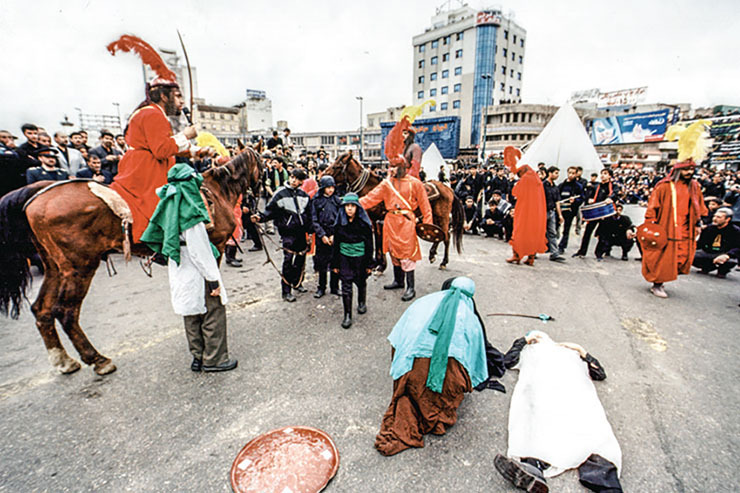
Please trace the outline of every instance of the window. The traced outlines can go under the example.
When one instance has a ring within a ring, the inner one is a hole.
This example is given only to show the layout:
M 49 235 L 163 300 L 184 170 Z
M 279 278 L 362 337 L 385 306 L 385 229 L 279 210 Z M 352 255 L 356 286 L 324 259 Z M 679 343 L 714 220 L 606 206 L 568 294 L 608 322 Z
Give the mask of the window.
M 435 72 L 430 75 L 430 80 L 433 81 L 437 80 L 437 72 Z
M 520 114 L 516 113 L 513 113 L 513 118 L 512 123 L 518 123 L 518 115 Z
M 505 77 L 506 73 L 506 66 L 502 66 L 502 73 Z
M 516 92 L 517 97 L 521 96 L 520 95 L 520 89 L 518 88 L 517 87 Z
M 520 39 L 520 46 L 523 47 L 524 47 L 524 39 Z
M 448 108 L 448 103 L 446 102 L 444 102 L 440 104 L 440 107 L 441 111 L 446 111 Z
M 425 80 L 425 78 L 423 75 L 418 77 L 418 82 L 419 84 L 423 84 Z
M 512 53 L 512 61 L 515 61 L 516 59 L 515 53 L 513 51 Z
M 458 83 L 453 86 L 453 91 L 456 93 L 461 92 L 461 85 L 462 84 Z
M 424 68 L 425 66 L 425 59 L 424 61 L 423 59 L 419 61 L 418 66 L 420 68 Z
M 521 72 L 518 72 L 517 75 L 517 79 L 520 80 L 521 80 Z
M 456 67 L 454 70 L 454 75 L 461 75 L 462 71 L 462 67 Z
M 224 114 L 220 114 L 220 119 L 223 120 L 225 119 L 225 115 Z
M 443 80 L 444 78 L 448 78 L 449 74 L 449 70 L 443 70 L 442 72 L 442 76 Z
M 434 49 L 438 48 L 438 40 L 435 40 L 431 42 L 431 48 Z
M 419 91 L 417 94 L 417 98 L 419 99 L 423 99 L 424 95 L 424 91 Z
M 506 58 L 507 56 L 507 49 L 505 48 L 503 48 L 503 57 Z
M 443 38 L 443 45 L 448 45 L 450 42 L 450 36 L 448 35 Z
M 456 33 L 456 40 L 459 41 L 463 39 L 463 32 L 458 32 L 460 33 Z
M 521 54 L 519 57 L 519 63 L 522 64 L 523 62 L 523 58 Z
M 505 91 L 505 84 L 502 82 L 500 85 L 500 89 L 501 91 Z
M 513 38 L 513 42 L 515 45 L 517 41 L 517 37 L 514 33 Z
M 432 65 L 436 65 L 438 62 L 438 58 L 437 56 L 433 56 L 430 61 L 431 66 Z
M 455 55 L 456 53 L 456 58 L 461 58 L 463 55 L 463 50 L 461 49 L 457 50 L 456 49 Z
M 445 62 L 449 61 L 449 53 L 447 53 L 443 54 L 443 56 L 442 61 Z
M 334 143 L 334 136 L 321 136 L 321 144 L 324 145 L 333 145 Z
M 453 103 L 453 108 L 456 109 L 460 108 L 460 100 L 454 100 Z
M 419 45 L 419 53 L 424 53 L 425 51 L 425 44 L 421 44 L 423 45 Z
M 513 79 L 514 75 L 514 71 L 512 68 L 510 71 L 510 75 Z
M 509 33 L 508 30 L 505 30 L 504 33 L 504 39 L 507 39 L 508 41 L 508 37 Z
M 448 94 L 448 86 L 444 86 L 442 87 L 441 88 L 441 94 Z
M 430 97 L 432 97 L 436 96 L 437 92 L 437 90 L 436 88 L 432 88 L 429 93 Z
M 509 94 L 512 94 L 513 92 L 513 87 L 511 86 L 509 86 Z
M 436 106 L 430 106 L 429 108 L 429 112 L 435 112 L 436 110 Z

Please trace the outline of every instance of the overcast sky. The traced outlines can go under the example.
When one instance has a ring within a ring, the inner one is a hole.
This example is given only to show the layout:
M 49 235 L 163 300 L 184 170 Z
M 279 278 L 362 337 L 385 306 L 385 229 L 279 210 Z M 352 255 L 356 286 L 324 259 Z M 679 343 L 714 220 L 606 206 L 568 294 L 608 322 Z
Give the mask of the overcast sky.
M 19 125 L 29 120 L 55 132 L 64 114 L 77 124 L 77 106 L 87 113 L 116 113 L 113 102 L 119 102 L 124 116 L 144 97 L 140 60 L 133 54 L 109 55 L 104 46 L 125 33 L 135 34 L 156 47 L 179 49 L 176 28 L 182 31 L 192 64 L 198 68 L 199 95 L 211 104 L 232 105 L 244 100 L 246 88 L 265 90 L 273 102 L 273 120 L 287 120 L 293 132 L 354 129 L 359 126 L 359 104 L 354 96 L 363 96 L 365 113 L 412 102 L 412 36 L 424 31 L 441 0 L 307 1 L 180 1 L 176 3 L 154 1 L 2 0 L 0 7 L 0 45 L 2 52 L 0 83 L 0 127 L 20 135 Z M 740 105 L 740 35 L 736 29 L 740 0 L 717 0 L 702 4 L 688 0 L 595 2 L 591 1 L 514 0 L 501 4 L 505 13 L 513 10 L 516 21 L 528 31 L 522 94 L 523 102 L 562 104 L 574 90 L 599 88 L 603 91 L 648 85 L 647 102 L 690 103 L 695 106 L 722 104 Z M 491 4 L 473 1 L 468 4 L 477 8 Z

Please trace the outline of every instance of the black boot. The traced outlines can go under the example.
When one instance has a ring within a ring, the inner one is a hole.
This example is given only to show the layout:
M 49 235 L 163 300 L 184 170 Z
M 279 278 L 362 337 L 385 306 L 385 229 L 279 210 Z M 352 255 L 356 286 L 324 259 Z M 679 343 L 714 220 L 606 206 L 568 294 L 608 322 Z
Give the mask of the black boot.
M 399 289 L 404 287 L 404 272 L 400 266 L 394 266 L 393 269 L 394 279 L 392 283 L 387 285 L 384 285 L 384 289 L 388 290 Z
M 313 297 L 319 299 L 325 295 L 327 275 L 326 271 L 319 271 L 319 276 L 318 287 L 316 292 Z
M 352 322 L 352 294 L 351 291 L 348 295 L 342 294 L 343 305 L 344 309 L 344 316 L 343 320 L 341 324 L 342 328 L 347 329 L 351 328 Z
M 242 263 L 241 259 L 236 259 L 236 246 L 232 245 L 226 245 L 224 252 L 225 256 L 226 263 L 233 267 L 241 267 Z
M 336 272 L 331 271 L 329 275 L 329 277 L 330 293 L 334 295 L 340 295 L 339 286 L 339 274 L 335 273 Z
M 358 286 L 358 305 L 357 310 L 358 314 L 363 314 L 367 312 L 366 299 L 367 288 L 366 284 L 361 285 L 363 286 Z
M 406 276 L 406 289 L 402 296 L 401 301 L 409 301 L 416 296 L 415 289 L 415 282 L 414 271 L 405 272 Z

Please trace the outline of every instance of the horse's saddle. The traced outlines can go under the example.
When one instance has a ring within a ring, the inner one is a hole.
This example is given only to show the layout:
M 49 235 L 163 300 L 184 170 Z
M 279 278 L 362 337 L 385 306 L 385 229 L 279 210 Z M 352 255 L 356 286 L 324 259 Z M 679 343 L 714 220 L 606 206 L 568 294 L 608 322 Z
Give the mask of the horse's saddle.
M 436 200 L 440 195 L 439 189 L 436 184 L 429 182 L 425 182 L 424 185 L 427 195 L 428 199 L 430 203 Z

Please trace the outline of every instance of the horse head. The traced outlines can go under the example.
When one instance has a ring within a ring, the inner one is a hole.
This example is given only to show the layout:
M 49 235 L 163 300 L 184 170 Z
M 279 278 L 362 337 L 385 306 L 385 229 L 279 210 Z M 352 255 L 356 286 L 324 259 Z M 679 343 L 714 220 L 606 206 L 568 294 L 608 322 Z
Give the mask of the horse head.
M 354 159 L 353 153 L 350 151 L 338 156 L 334 163 L 329 166 L 324 173 L 325 174 L 333 177 L 337 185 L 346 184 L 348 185 L 355 181 L 363 171 L 363 167 L 359 162 Z
M 220 191 L 225 197 L 229 197 L 229 200 L 234 199 L 240 194 L 244 195 L 250 192 L 257 196 L 260 187 L 262 182 L 262 175 L 264 168 L 261 158 L 253 149 L 247 147 L 224 165 L 214 167 L 206 171 L 203 175 L 207 182 L 212 182 Z

